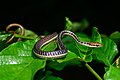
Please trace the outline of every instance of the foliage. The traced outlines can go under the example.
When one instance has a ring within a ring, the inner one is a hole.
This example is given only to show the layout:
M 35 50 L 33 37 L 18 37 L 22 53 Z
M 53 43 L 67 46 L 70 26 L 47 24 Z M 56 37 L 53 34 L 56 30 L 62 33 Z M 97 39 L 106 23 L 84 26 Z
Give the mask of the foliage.
M 58 59 L 52 59 L 48 60 L 44 59 L 41 59 L 34 55 L 33 51 L 32 51 L 35 44 L 40 38 L 35 38 L 38 37 L 35 33 L 29 30 L 25 29 L 25 36 L 22 36 L 18 34 L 15 34 L 15 40 L 9 43 L 6 43 L 7 40 L 11 37 L 11 33 L 6 33 L 8 32 L 2 31 L 0 33 L 0 78 L 1 76 L 0 80 L 34 80 L 32 79 L 39 80 L 64 80 L 61 78 L 53 75 L 51 74 L 55 74 L 47 69 L 49 68 L 54 69 L 59 71 L 64 69 L 65 67 L 70 65 L 73 66 L 81 66 L 86 65 L 82 63 L 87 63 L 87 64 L 91 62 L 91 64 L 93 60 L 97 61 L 99 63 L 103 63 L 105 66 L 105 74 L 103 75 L 103 79 L 106 80 L 119 80 L 120 68 L 119 62 L 120 63 L 119 58 L 120 60 L 119 56 L 115 61 L 115 58 L 118 53 L 118 49 L 116 44 L 119 44 L 120 36 L 119 38 L 120 33 L 118 31 L 113 33 L 108 37 L 102 37 L 100 33 L 98 31 L 97 27 L 93 27 L 92 31 L 92 35 L 90 36 L 89 36 L 81 31 L 86 29 L 89 25 L 88 21 L 85 19 L 79 23 L 79 26 L 82 25 L 82 28 L 81 27 L 77 27 L 77 29 L 76 28 L 74 24 L 74 22 L 71 22 L 66 16 L 66 25 L 65 29 L 74 31 L 74 32 L 78 37 L 81 41 L 92 42 L 98 42 L 104 45 L 100 48 L 92 48 L 80 45 L 75 40 L 68 36 L 63 37 L 62 40 L 66 46 L 68 50 L 68 55 L 67 53 L 66 57 Z M 56 41 L 52 41 L 41 49 L 48 51 L 55 50 L 57 47 L 57 43 Z M 90 71 L 99 79 L 101 79 L 97 73 L 94 74 L 95 71 L 94 70 Z M 40 74 L 36 75 L 39 76 L 39 77 L 35 79 L 34 77 L 36 73 L 36 72 L 40 71 Z M 22 41 L 16 42 L 17 37 L 22 38 Z M 90 69 L 90 66 L 85 66 L 89 69 Z M 76 31 L 78 28 L 80 29 L 81 28 L 78 32 Z

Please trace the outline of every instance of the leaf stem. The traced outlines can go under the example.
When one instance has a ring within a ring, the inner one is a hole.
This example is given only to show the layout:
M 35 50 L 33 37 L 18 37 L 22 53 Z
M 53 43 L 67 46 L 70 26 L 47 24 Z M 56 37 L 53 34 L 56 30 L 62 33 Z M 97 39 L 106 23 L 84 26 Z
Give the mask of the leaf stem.
M 16 37 L 27 39 L 36 39 L 34 37 L 30 37 L 24 36 L 17 34 L 15 34 L 15 38 Z
M 95 77 L 99 80 L 103 80 L 93 69 L 89 66 L 90 65 L 86 63 L 85 65 L 89 70 L 90 72 L 94 74 Z

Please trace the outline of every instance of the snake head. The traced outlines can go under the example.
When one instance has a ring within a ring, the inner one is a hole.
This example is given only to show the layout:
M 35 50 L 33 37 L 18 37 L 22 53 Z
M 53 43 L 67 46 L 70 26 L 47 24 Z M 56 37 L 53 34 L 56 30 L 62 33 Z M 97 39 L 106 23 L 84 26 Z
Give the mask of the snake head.
M 87 45 L 88 43 L 89 47 L 97 47 L 98 48 L 104 46 L 100 43 L 96 42 L 88 42 Z

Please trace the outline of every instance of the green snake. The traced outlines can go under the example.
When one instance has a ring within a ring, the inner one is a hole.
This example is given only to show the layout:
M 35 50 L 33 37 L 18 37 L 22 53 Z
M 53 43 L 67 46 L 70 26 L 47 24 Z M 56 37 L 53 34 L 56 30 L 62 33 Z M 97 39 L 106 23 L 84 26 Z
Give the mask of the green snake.
M 84 42 L 80 41 L 76 35 L 72 32 L 68 30 L 65 30 L 61 31 L 58 35 L 55 31 L 54 33 L 43 38 L 37 41 L 33 49 L 33 51 L 37 57 L 38 56 L 40 58 L 60 58 L 66 55 L 67 53 L 67 49 L 64 45 L 61 39 L 63 35 L 68 35 L 74 38 L 76 42 L 77 41 L 80 45 L 91 47 L 98 47 L 96 48 L 101 47 L 102 47 L 102 44 L 101 44 L 97 42 Z M 58 47 L 59 45 L 60 50 L 53 51 L 47 52 L 49 51 L 43 51 L 42 52 L 41 47 L 55 39 L 57 38 L 58 42 Z

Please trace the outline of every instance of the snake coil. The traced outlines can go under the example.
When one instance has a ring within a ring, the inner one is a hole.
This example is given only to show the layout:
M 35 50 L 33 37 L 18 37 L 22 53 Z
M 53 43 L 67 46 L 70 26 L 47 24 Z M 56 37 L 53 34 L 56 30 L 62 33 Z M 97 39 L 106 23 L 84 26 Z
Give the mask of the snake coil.
M 102 44 L 101 44 L 97 42 L 81 42 L 76 35 L 72 32 L 68 30 L 65 30 L 61 31 L 58 35 L 56 32 L 43 38 L 36 42 L 35 46 L 34 47 L 33 51 L 37 57 L 38 56 L 40 58 L 59 58 L 65 56 L 67 53 L 67 49 L 64 45 L 61 39 L 63 35 L 68 35 L 72 37 L 80 44 L 84 46 L 93 47 L 102 47 Z M 57 38 L 58 42 L 58 43 L 60 50 L 52 51 L 51 52 L 43 51 L 41 49 L 42 46 L 50 42 L 55 39 Z

